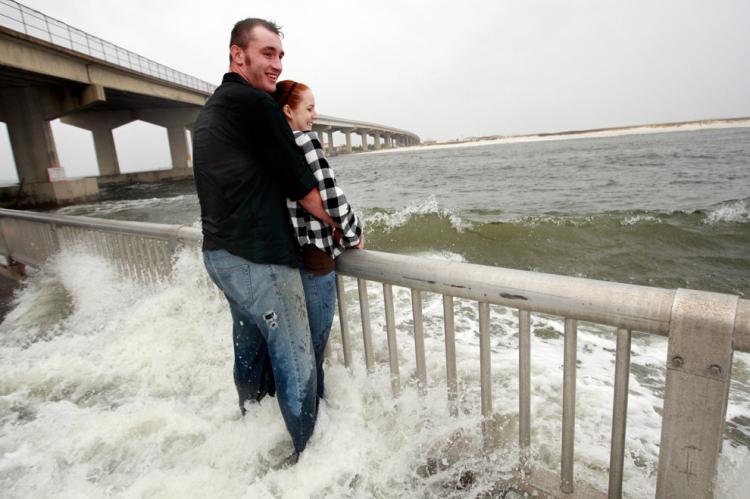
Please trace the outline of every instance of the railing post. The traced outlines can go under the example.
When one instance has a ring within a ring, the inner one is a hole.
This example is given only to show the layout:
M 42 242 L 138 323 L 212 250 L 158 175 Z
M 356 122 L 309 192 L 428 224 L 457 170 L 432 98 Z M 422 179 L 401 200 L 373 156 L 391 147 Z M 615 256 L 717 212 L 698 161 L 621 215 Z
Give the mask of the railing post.
M 364 279 L 358 279 L 358 287 L 360 307 L 363 341 L 366 367 L 369 373 L 374 368 L 374 357 L 369 309 L 369 302 L 367 288 L 367 281 Z
M 422 298 L 421 291 L 417 289 L 412 289 L 411 292 L 413 317 L 414 321 L 414 337 L 416 362 L 418 381 L 418 390 L 421 396 L 426 393 L 427 385 L 426 362 L 424 342 L 423 316 L 422 307 Z
M 348 330 L 348 325 L 346 305 L 346 297 L 343 276 L 337 273 L 336 278 L 337 296 L 340 327 L 342 339 L 342 346 L 344 358 L 344 367 L 351 368 L 351 347 Z
M 449 409 L 452 416 L 458 416 L 459 409 L 458 404 L 458 393 L 456 356 L 455 333 L 454 306 L 453 297 L 449 295 L 443 295 L 444 325 L 445 338 L 446 360 L 447 393 L 449 402 Z
M 631 331 L 624 329 L 617 329 L 615 379 L 611 439 L 610 463 L 608 497 L 613 499 L 622 497 L 622 486 L 626 430 L 631 347 Z
M 493 429 L 492 418 L 492 394 L 490 330 L 490 305 L 486 302 L 479 302 L 480 357 L 480 379 L 481 399 L 482 429 L 484 440 L 484 445 L 485 451 L 491 451 L 494 447 Z
M 667 368 L 656 496 L 660 498 L 681 497 L 712 498 L 718 457 L 721 448 L 730 380 L 733 349 L 732 345 L 738 300 L 737 296 L 681 289 L 677 289 L 673 302 L 669 334 Z
M 0 218 L 0 246 L 6 254 L 7 260 L 7 267 L 11 274 L 10 275 L 15 279 L 20 280 L 25 273 L 25 266 L 21 263 L 13 261 L 13 253 L 8 243 L 8 240 L 5 235 L 5 220 Z
M 577 323 L 575 319 L 566 318 L 564 329 L 564 366 L 563 403 L 562 438 L 561 465 L 561 481 L 560 490 L 567 494 L 571 494 L 575 491 L 574 474 L 575 410 L 576 377 L 577 361 Z
M 531 352 L 530 341 L 530 312 L 527 310 L 518 310 L 519 324 L 519 435 L 520 465 L 522 470 L 527 471 L 530 447 L 530 394 L 531 390 L 530 375 Z
M 395 315 L 392 289 L 392 285 L 385 283 L 383 285 L 384 305 L 386 320 L 387 337 L 389 356 L 389 363 L 390 367 L 392 392 L 395 398 L 400 394 L 400 383 L 399 364 L 397 343 L 395 327 Z
M 7 256 L 9 263 L 12 259 L 12 249 L 9 245 L 5 233 L 5 218 L 0 218 L 0 245 L 7 254 Z
M 25 34 L 28 35 L 28 29 L 24 14 L 23 8 L 22 6 L 17 4 L 18 8 L 21 18 L 21 24 L 23 25 L 24 31 Z
M 45 16 L 44 17 L 45 25 L 46 27 L 49 40 L 50 43 L 54 44 L 54 43 L 50 27 L 49 23 L 49 19 Z

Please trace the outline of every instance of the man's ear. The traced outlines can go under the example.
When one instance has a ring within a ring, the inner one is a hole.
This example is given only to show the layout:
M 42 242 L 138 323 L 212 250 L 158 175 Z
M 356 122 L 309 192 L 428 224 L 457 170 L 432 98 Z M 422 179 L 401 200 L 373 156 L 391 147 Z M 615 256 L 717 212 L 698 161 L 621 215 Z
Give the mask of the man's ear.
M 230 55 L 234 64 L 239 65 L 243 65 L 244 59 L 242 56 L 243 50 L 237 45 L 231 45 L 230 50 Z

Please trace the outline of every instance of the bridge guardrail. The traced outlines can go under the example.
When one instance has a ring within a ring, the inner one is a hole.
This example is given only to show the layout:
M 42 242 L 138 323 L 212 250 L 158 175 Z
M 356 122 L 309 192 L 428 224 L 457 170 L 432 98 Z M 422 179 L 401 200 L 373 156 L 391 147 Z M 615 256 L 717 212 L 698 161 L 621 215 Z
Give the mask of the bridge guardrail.
M 98 60 L 145 75 L 205 93 L 207 96 L 213 93 L 217 86 L 154 61 L 76 28 L 36 10 L 30 8 L 14 0 L 0 0 L 0 26 L 7 29 Z M 354 121 L 320 115 L 320 121 L 340 122 L 346 127 L 381 129 L 385 133 L 401 135 L 411 138 L 418 143 L 420 138 L 412 132 L 392 127 L 366 122 Z
M 401 387 L 394 322 L 393 285 L 411 289 L 417 374 L 420 393 L 427 387 L 421 292 L 443 294 L 447 392 L 451 415 L 458 416 L 453 297 L 477 301 L 479 313 L 481 406 L 484 440 L 491 446 L 492 408 L 489 317 L 492 304 L 517 309 L 519 340 L 519 472 L 514 484 L 518 489 L 566 497 L 588 497 L 602 495 L 574 480 L 574 448 L 577 324 L 579 320 L 613 326 L 617 336 L 608 497 L 621 497 L 627 414 L 631 332 L 639 331 L 668 337 L 668 353 L 656 497 L 712 497 L 724 426 L 733 351 L 750 352 L 750 301 L 731 295 L 681 289 L 671 290 L 461 263 L 453 263 L 371 251 L 349 251 L 337 260 L 340 332 L 345 366 L 352 365 L 352 349 L 342 275 L 357 279 L 365 362 L 369 370 L 374 364 L 367 281 L 382 283 L 393 395 L 397 396 Z M 84 243 L 93 251 L 112 260 L 120 271 L 148 282 L 169 273 L 173 250 L 180 245 L 197 246 L 201 240 L 200 230 L 192 227 L 55 215 L 0 209 L 0 252 L 12 260 L 39 267 L 61 247 Z M 527 460 L 530 447 L 530 313 L 544 313 L 564 319 L 564 354 L 561 467 L 559 477 L 543 469 L 529 469 Z
M 180 72 L 99 38 L 12 0 L 0 0 L 0 25 L 10 29 L 70 50 L 147 75 L 210 94 L 214 92 L 215 86 L 193 76 Z

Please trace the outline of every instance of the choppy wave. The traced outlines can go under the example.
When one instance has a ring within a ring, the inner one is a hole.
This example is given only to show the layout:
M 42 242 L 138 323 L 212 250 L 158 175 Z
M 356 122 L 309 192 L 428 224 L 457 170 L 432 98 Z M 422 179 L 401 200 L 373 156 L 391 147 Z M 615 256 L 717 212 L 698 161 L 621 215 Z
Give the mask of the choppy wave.
M 661 223 L 661 220 L 657 217 L 653 215 L 644 215 L 640 214 L 638 215 L 634 215 L 623 219 L 620 223 L 623 226 L 630 226 L 637 225 L 641 223 Z
M 615 222 L 621 226 L 633 226 L 663 223 L 687 216 L 692 218 L 691 222 L 697 222 L 710 225 L 725 223 L 748 223 L 750 219 L 750 198 L 725 201 L 707 209 L 661 211 L 647 211 L 635 210 L 580 214 L 552 213 L 528 215 L 490 209 L 480 210 L 475 209 L 461 210 L 447 208 L 441 206 L 436 196 L 432 195 L 423 201 L 410 204 L 395 210 L 372 208 L 364 210 L 364 218 L 368 225 L 384 231 L 391 231 L 430 216 L 448 220 L 456 231 L 460 233 L 488 223 L 508 223 L 531 226 L 552 225 L 564 225 L 578 227 Z
M 440 207 L 439 203 L 436 196 L 432 195 L 422 202 L 408 205 L 399 210 L 391 211 L 376 209 L 367 209 L 363 211 L 364 217 L 364 221 L 368 227 L 374 227 L 384 231 L 392 231 L 409 223 L 416 219 L 430 214 L 439 218 L 448 220 L 453 228 L 460 233 L 467 229 L 471 228 L 472 224 L 463 219 L 452 210 Z
M 747 199 L 730 201 L 723 203 L 711 210 L 705 215 L 704 223 L 709 224 L 732 223 L 750 223 L 750 198 L 745 198 Z
M 134 221 L 180 224 L 190 225 L 199 219 L 199 208 L 197 196 L 193 194 L 180 194 L 175 196 L 157 197 L 138 199 L 119 199 L 107 200 L 95 203 L 75 205 L 60 208 L 55 212 L 64 215 L 76 215 Z
M 94 203 L 73 205 L 60 208 L 56 212 L 63 215 L 81 215 L 106 218 L 128 211 L 160 209 L 170 204 L 182 202 L 186 199 L 186 195 L 180 195 L 172 197 L 160 197 L 137 199 L 133 199 L 106 201 Z
M 368 248 L 411 254 L 446 251 L 458 255 L 467 262 L 671 288 L 683 287 L 750 296 L 750 232 L 748 228 L 748 199 L 725 201 L 706 210 L 680 211 L 617 211 L 586 215 L 552 214 L 531 215 L 515 214 L 499 210 L 473 210 L 455 211 L 442 208 L 433 197 L 426 201 L 396 210 L 374 210 L 365 214 Z

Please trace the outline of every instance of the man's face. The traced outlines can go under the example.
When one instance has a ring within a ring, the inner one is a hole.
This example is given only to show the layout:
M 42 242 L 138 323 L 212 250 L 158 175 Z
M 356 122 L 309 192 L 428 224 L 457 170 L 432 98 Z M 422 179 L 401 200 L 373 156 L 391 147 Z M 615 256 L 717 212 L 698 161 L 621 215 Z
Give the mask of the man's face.
M 280 37 L 276 34 L 261 26 L 257 26 L 252 29 L 248 45 L 244 50 L 239 49 L 234 60 L 239 70 L 252 87 L 272 93 L 276 90 L 276 82 L 282 71 L 282 59 L 284 55 Z

